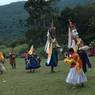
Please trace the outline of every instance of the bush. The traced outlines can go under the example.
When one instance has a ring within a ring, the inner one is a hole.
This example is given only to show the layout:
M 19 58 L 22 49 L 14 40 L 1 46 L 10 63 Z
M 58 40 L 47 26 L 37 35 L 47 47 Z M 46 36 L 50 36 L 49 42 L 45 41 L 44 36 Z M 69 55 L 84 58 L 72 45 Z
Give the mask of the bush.
M 90 46 L 93 48 L 95 48 L 95 38 L 92 42 L 91 40 Z
M 5 45 L 1 45 L 0 47 L 0 51 L 4 53 L 6 58 L 7 57 L 8 57 L 10 49 L 11 48 L 6 47 Z
M 28 45 L 26 44 L 21 44 L 23 45 L 19 45 L 14 48 L 16 51 L 18 55 L 20 55 L 26 51 L 28 47 Z
M 39 47 L 41 48 L 37 48 L 37 53 L 41 58 L 45 58 L 45 54 L 44 47 Z

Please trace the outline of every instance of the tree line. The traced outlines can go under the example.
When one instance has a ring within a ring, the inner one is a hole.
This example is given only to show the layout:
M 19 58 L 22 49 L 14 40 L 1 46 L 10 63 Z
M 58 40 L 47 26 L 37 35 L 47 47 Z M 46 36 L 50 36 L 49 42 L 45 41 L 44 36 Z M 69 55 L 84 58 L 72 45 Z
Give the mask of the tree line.
M 80 36 L 84 41 L 87 44 L 91 44 L 89 43 L 95 39 L 95 8 L 95 4 L 88 5 L 84 6 L 78 6 L 74 8 L 66 8 L 61 11 L 56 10 L 52 5 L 55 0 L 48 0 L 50 1 L 42 0 L 28 0 L 25 4 L 24 6 L 26 10 L 29 14 L 29 17 L 27 18 L 28 30 L 25 35 L 26 35 L 27 41 L 27 43 L 36 45 L 37 46 L 43 46 L 46 40 L 46 35 L 47 31 L 50 26 L 52 21 L 53 21 L 56 28 L 56 32 L 57 38 L 60 44 L 67 44 L 68 27 L 68 19 L 70 19 L 77 24 L 76 25 L 76 26 Z

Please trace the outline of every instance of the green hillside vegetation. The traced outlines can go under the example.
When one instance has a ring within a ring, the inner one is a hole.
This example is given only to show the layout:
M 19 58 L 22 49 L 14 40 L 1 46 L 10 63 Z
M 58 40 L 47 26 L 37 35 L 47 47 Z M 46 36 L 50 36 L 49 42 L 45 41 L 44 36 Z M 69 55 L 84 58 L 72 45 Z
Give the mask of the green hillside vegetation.
M 85 43 L 89 44 L 94 38 L 95 40 L 95 4 L 91 5 L 89 5 L 81 7 L 81 6 L 76 7 L 72 9 L 68 8 L 67 8 L 61 12 L 61 21 L 65 21 L 63 23 L 68 21 L 68 19 L 70 19 L 77 24 L 76 25 L 76 26 L 80 36 L 85 42 Z
M 12 3 L 8 5 L 2 6 L 0 6 L 0 41 L 6 44 L 6 43 L 10 43 L 10 41 L 12 42 L 17 39 L 19 38 L 23 38 L 24 36 L 24 34 L 27 29 L 26 24 L 26 20 L 28 16 L 27 12 L 24 10 L 24 6 L 25 2 L 19 2 L 15 3 Z
M 57 9 L 62 10 L 67 7 L 72 8 L 76 7 L 77 6 L 83 6 L 95 3 L 95 0 L 56 0 L 58 1 L 54 2 L 55 8 L 57 7 Z
M 13 3 L 8 5 L 2 6 L 0 6 L 0 42 L 1 46 L 3 43 L 6 48 L 13 47 L 17 47 L 21 48 L 23 45 L 27 43 L 28 44 L 28 48 L 31 44 L 34 44 L 37 49 L 38 47 L 38 52 L 43 55 L 43 47 L 45 44 L 46 38 L 46 34 L 52 20 L 54 21 L 54 26 L 55 24 L 56 28 L 57 39 L 61 46 L 64 46 L 62 47 L 66 48 L 67 41 L 68 25 L 68 19 L 70 19 L 77 24 L 76 25 L 76 26 L 80 36 L 84 41 L 87 44 L 93 43 L 95 42 L 95 4 L 91 2 L 95 2 L 94 0 L 75 0 L 70 0 L 71 1 L 70 3 L 69 0 L 66 0 L 52 0 L 48 2 L 37 2 L 30 0 L 33 2 L 21 2 Z M 63 2 L 68 2 L 67 4 L 69 4 L 66 6 L 65 7 L 66 3 Z M 71 4 L 71 6 L 76 5 L 76 7 L 70 7 Z M 4 49 L 5 52 L 10 49 Z M 58 11 L 60 8 L 61 8 L 61 11 Z M 83 5 L 84 6 L 79 6 L 79 5 Z M 30 7 L 33 6 L 33 9 Z M 56 6 L 56 8 L 55 9 L 54 6 Z M 56 9 L 57 8 L 58 9 L 56 12 Z M 60 7 L 58 7 L 59 5 Z M 95 44 L 93 45 L 94 46 Z
M 12 3 L 8 5 L 2 6 L 0 6 L 0 44 L 3 44 L 1 43 L 9 45 L 14 43 L 15 42 L 20 40 L 24 38 L 25 40 L 25 35 L 24 37 L 26 30 L 27 32 L 27 24 L 26 19 L 27 19 L 29 14 L 24 10 L 24 6 L 25 2 L 21 1 L 23 2 L 18 2 Z M 56 11 L 56 9 L 59 10 L 61 9 L 61 11 L 67 7 L 68 7 L 72 8 L 76 6 L 82 5 L 93 4 L 91 3 L 95 2 L 94 0 L 52 0 L 53 2 L 52 4 L 51 2 L 52 8 L 53 6 Z M 44 34 L 40 34 L 40 31 L 38 35 L 44 35 L 45 33 Z M 48 19 L 47 21 L 47 26 L 48 28 Z M 44 30 L 46 31 L 47 28 Z M 50 19 L 50 17 L 47 18 Z M 55 17 L 56 19 L 56 16 Z M 52 17 L 51 18 L 52 20 Z
M 29 41 L 31 45 L 32 43 L 37 46 L 38 46 L 39 43 L 39 46 L 43 46 L 45 44 L 46 38 L 46 34 L 51 22 L 52 22 L 53 19 L 54 23 L 55 27 L 56 25 L 56 30 L 57 38 L 59 42 L 61 45 L 66 44 L 67 44 L 68 27 L 68 19 L 70 19 L 77 24 L 76 25 L 76 26 L 79 33 L 80 37 L 84 40 L 85 44 L 90 44 L 90 43 L 94 38 L 95 40 L 95 4 L 88 4 L 84 6 L 77 6 L 73 8 L 69 8 L 69 7 L 62 10 L 60 13 L 55 10 L 51 5 L 52 4 L 56 2 L 53 0 L 54 1 L 45 2 L 44 0 L 40 0 L 43 2 L 33 1 L 29 1 L 25 3 L 25 8 L 29 14 L 29 18 L 28 18 L 27 22 L 29 26 L 27 33 L 26 31 L 26 36 L 28 40 L 28 43 Z M 70 0 L 66 0 L 68 1 Z M 80 1 L 82 0 L 78 0 Z

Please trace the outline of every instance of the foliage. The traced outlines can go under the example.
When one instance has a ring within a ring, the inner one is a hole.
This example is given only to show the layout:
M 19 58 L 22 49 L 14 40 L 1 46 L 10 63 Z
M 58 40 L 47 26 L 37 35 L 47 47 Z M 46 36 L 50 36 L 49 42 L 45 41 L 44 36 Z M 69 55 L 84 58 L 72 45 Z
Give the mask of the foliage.
M 95 0 L 49 0 L 48 2 L 44 2 L 44 0 L 30 0 L 25 3 L 26 2 L 21 2 L 13 3 L 9 5 L 4 6 L 0 6 L 0 45 L 3 44 L 7 44 L 5 45 L 14 47 L 20 43 L 21 43 L 21 44 L 26 43 L 26 40 L 29 45 L 34 44 L 36 44 L 36 47 L 39 47 L 44 45 L 46 40 L 46 33 L 49 26 L 53 18 L 54 24 L 56 27 L 57 39 L 60 44 L 65 44 L 67 43 L 68 23 L 68 18 L 72 19 L 76 24 L 79 34 L 88 45 L 95 37 L 95 32 L 94 34 L 95 28 L 95 5 L 94 3 L 92 4 Z M 27 41 L 25 38 L 23 42 L 24 43 L 22 43 L 20 39 L 23 39 L 26 34 Z M 25 8 L 27 11 L 27 12 L 23 9 Z M 26 18 L 28 23 L 27 24 L 26 23 Z M 28 24 L 28 31 L 27 29 L 27 25 Z M 60 9 L 61 7 L 61 11 L 59 11 Z M 28 14 L 29 12 L 29 16 Z M 83 6 L 80 6 L 81 5 Z M 78 7 L 75 7 L 76 6 Z M 67 7 L 69 8 L 66 8 Z
M 61 11 L 67 7 L 72 8 L 76 7 L 77 6 L 85 6 L 86 5 L 95 3 L 95 0 L 60 0 L 59 2 L 59 0 L 56 2 L 54 2 L 54 8 L 56 8 L 60 11 Z
M 44 47 L 39 47 L 41 48 L 37 48 L 37 53 L 41 58 L 45 58 L 46 54 L 45 55 Z
M 95 39 L 91 41 L 90 46 L 93 48 L 95 48 Z
M 23 38 L 25 34 L 25 32 L 27 29 L 26 24 L 26 20 L 28 16 L 27 12 L 24 10 L 24 6 L 25 2 L 16 2 L 8 5 L 0 6 L 0 42 L 3 44 L 7 45 L 11 43 L 12 40 L 12 42 L 20 38 Z
M 54 15 L 54 11 L 50 4 L 55 0 L 44 1 L 46 0 L 34 0 L 36 1 L 32 0 L 28 0 L 25 4 L 25 8 L 29 14 L 29 18 L 27 20 L 28 26 L 29 28 L 27 32 L 26 31 L 26 36 L 31 42 L 32 43 L 36 45 L 39 43 L 39 44 L 43 44 L 41 43 L 45 40 L 44 35 L 45 35 L 48 28 L 48 27 L 52 21 Z M 36 40 L 36 44 L 35 42 Z
M 21 45 L 25 43 L 26 43 L 26 38 L 24 37 L 20 38 L 19 38 L 15 40 L 13 40 L 6 45 L 9 47 L 13 47 L 13 48 L 19 45 Z
M 68 28 L 68 19 L 70 19 L 77 24 L 76 25 L 76 26 L 80 36 L 84 41 L 87 45 L 88 44 L 94 39 L 95 35 L 94 30 L 95 32 L 95 4 L 91 4 L 90 6 L 90 4 L 85 6 L 78 6 L 74 8 L 69 8 L 69 7 L 62 10 L 60 13 L 55 10 L 57 9 L 49 9 L 49 6 L 53 4 L 52 3 L 48 3 L 48 4 L 44 2 L 44 0 L 42 0 L 43 2 L 43 3 L 38 0 L 39 1 L 35 1 L 29 0 L 30 1 L 26 2 L 25 7 L 28 12 L 30 16 L 28 19 L 29 30 L 26 32 L 26 36 L 28 40 L 28 42 L 32 43 L 33 44 L 38 46 L 36 47 L 39 47 L 44 45 L 45 43 L 46 38 L 46 34 L 48 27 L 50 23 L 47 22 L 45 21 L 48 20 L 50 22 L 50 20 L 53 16 L 54 26 L 55 24 L 56 28 L 57 39 L 60 44 L 67 44 Z M 49 14 L 48 11 L 51 13 L 52 11 L 52 15 Z M 43 8 L 46 7 L 46 9 Z M 44 16 L 45 18 L 42 17 Z M 39 43 L 39 46 L 38 45 Z
M 10 53 L 11 48 L 14 48 L 15 52 L 16 50 L 17 55 L 21 55 L 23 53 L 28 49 L 28 45 L 26 44 L 22 44 L 18 45 L 14 47 L 6 47 L 5 45 L 1 45 L 0 47 L 0 51 L 2 51 L 5 55 L 7 58 L 9 55 L 9 51 Z
M 6 58 L 9 54 L 10 48 L 9 48 L 4 45 L 0 45 L 0 51 L 2 51 L 5 55 Z
M 95 36 L 95 31 L 94 33 L 95 29 L 95 16 L 94 18 L 95 14 L 95 5 L 90 5 L 82 7 L 80 6 L 73 8 L 75 9 L 66 8 L 66 9 L 62 11 L 61 16 L 63 20 L 64 21 L 68 21 L 68 19 L 70 19 L 77 24 L 76 25 L 78 31 L 81 38 L 83 38 L 83 39 L 87 44 L 91 42 L 94 38 Z
M 23 44 L 19 45 L 14 48 L 19 55 L 23 53 L 27 50 L 28 46 L 27 44 Z

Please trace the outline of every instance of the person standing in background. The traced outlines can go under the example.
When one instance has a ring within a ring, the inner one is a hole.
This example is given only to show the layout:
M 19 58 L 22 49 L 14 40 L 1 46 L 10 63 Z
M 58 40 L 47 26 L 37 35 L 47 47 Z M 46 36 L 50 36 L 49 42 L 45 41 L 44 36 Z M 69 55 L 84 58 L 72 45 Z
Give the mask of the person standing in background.
M 13 48 L 12 48 L 9 54 L 9 57 L 10 63 L 12 67 L 12 69 L 16 69 L 16 62 L 15 61 L 16 57 L 16 53 Z

